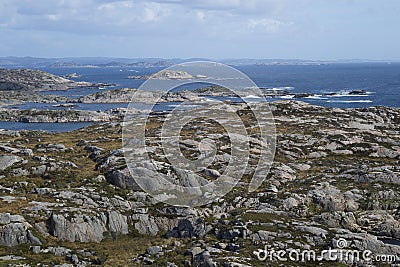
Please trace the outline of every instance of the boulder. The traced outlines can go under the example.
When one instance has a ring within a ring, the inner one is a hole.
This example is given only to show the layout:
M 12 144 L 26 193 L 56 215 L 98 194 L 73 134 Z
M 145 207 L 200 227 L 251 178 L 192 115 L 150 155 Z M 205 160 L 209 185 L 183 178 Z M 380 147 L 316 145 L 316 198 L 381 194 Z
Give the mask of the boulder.
M 178 225 L 171 230 L 167 232 L 167 237 L 184 238 L 202 237 L 206 234 L 206 229 L 205 224 L 201 218 L 183 218 L 178 221 Z
M 358 201 L 359 195 L 355 194 L 350 191 L 343 193 L 335 187 L 327 183 L 321 183 L 316 189 L 309 192 L 308 195 L 314 203 L 318 204 L 323 210 L 332 212 L 339 211 L 354 211 L 358 209 Z
M 105 176 L 107 181 L 111 184 L 121 188 L 126 189 L 137 190 L 135 191 L 141 190 L 141 189 L 136 182 L 133 177 L 132 177 L 128 168 L 126 168 L 122 170 L 115 170 L 108 172 Z
M 128 229 L 127 217 L 126 216 L 119 213 L 119 212 L 114 211 L 110 211 L 105 214 L 107 214 L 108 222 L 108 227 L 109 231 L 113 233 L 124 234 L 128 234 L 129 230 Z
M 192 257 L 192 266 L 195 267 L 215 267 L 217 266 L 215 262 L 213 261 L 209 251 L 205 251 L 203 252 L 198 254 Z
M 156 235 L 159 231 L 158 225 L 157 224 L 155 218 L 147 214 L 133 214 L 131 218 L 134 222 L 134 226 L 135 228 L 140 234 L 145 235 Z
M 146 254 L 152 255 L 156 255 L 162 252 L 162 247 L 160 246 L 150 246 L 152 247 L 148 247 L 146 250 Z
M 1 155 L 0 158 L 0 170 L 4 170 L 9 167 L 10 167 L 16 163 L 23 161 L 23 158 L 19 157 L 20 156 L 10 155 Z

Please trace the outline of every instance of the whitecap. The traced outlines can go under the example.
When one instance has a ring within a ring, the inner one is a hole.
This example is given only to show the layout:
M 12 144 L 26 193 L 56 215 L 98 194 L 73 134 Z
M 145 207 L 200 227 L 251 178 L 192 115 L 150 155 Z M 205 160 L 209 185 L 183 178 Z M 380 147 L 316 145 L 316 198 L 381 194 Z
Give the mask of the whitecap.
M 262 99 L 263 97 L 253 95 L 249 95 L 241 98 L 248 99 Z
M 292 90 L 295 88 L 293 87 L 274 87 L 272 88 L 266 88 L 267 90 L 278 91 Z
M 329 99 L 321 96 L 323 95 L 314 95 L 305 97 L 307 99 L 313 99 L 324 100 Z
M 212 102 L 221 102 L 217 100 L 212 98 L 204 97 L 199 97 L 201 101 Z
M 279 98 L 284 99 L 290 99 L 294 98 L 294 95 L 284 95 L 286 96 L 282 96 Z

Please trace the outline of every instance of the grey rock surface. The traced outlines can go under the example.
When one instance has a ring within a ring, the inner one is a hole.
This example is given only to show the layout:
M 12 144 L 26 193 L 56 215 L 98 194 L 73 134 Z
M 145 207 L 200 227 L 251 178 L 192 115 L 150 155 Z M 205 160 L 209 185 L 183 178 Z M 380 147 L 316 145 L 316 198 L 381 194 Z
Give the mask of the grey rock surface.
M 1 155 L 0 158 L 0 170 L 4 170 L 9 167 L 10 167 L 16 163 L 23 161 L 23 158 L 19 157 L 20 156 L 10 155 Z
M 30 229 L 31 225 L 25 221 L 23 217 L 19 215 L 11 215 L 8 213 L 0 213 L 0 245 L 7 246 L 11 247 L 23 244 L 41 244 L 41 241 L 37 237 L 33 235 Z

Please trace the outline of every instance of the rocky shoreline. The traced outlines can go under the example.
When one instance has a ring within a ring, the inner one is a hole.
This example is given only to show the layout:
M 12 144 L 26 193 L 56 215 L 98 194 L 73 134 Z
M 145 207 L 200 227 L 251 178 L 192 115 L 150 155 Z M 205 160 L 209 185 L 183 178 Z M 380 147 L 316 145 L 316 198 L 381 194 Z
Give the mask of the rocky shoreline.
M 89 88 L 101 88 L 115 85 L 114 84 L 102 83 L 96 84 L 85 82 L 77 82 L 41 71 L 37 70 L 19 69 L 0 69 L 0 120 L 5 121 L 28 122 L 108 122 L 121 119 L 123 111 L 114 109 L 103 111 L 98 111 L 88 112 L 75 109 L 74 103 L 91 104 L 102 104 L 125 103 L 133 102 L 147 104 L 158 102 L 187 102 L 200 103 L 209 97 L 239 97 L 228 89 L 217 86 L 210 86 L 190 91 L 170 92 L 166 94 L 158 91 L 141 91 L 137 89 L 128 88 L 124 88 L 112 90 L 106 90 L 76 98 L 40 93 L 44 91 L 65 90 L 78 87 Z M 316 95 L 312 93 L 292 93 L 288 90 L 268 88 L 260 88 L 262 96 L 270 99 L 281 98 L 291 98 L 300 100 L 309 97 L 315 97 Z M 192 75 L 187 72 L 167 70 L 156 74 L 135 78 L 170 79 L 180 79 L 207 78 L 200 75 Z M 67 108 L 63 112 L 59 111 L 43 110 L 19 111 L 17 106 L 26 103 L 45 103 L 57 105 Z M 356 90 L 347 93 L 350 95 L 365 95 L 367 92 L 363 90 Z M 249 89 L 248 91 L 244 90 L 241 97 L 252 96 L 253 90 Z M 337 93 L 330 93 L 326 96 L 333 96 Z M 69 77 L 76 77 L 72 73 Z
M 122 89 L 108 90 L 80 97 L 76 99 L 62 96 L 38 94 L 33 92 L 28 94 L 17 91 L 0 92 L 0 121 L 32 122 L 107 122 L 120 120 L 123 118 L 124 108 L 114 108 L 104 111 L 90 111 L 80 110 L 73 104 L 103 104 L 138 103 L 147 104 L 175 102 L 183 102 L 195 104 L 202 104 L 209 97 L 229 97 L 234 98 L 238 96 L 227 90 L 202 88 L 194 91 L 188 91 L 172 92 L 165 94 L 159 91 L 141 91 L 136 89 L 126 88 L 120 88 Z M 30 102 L 51 104 L 56 107 L 61 107 L 66 110 L 40 110 L 36 109 L 26 110 L 19 110 L 18 105 Z M 272 92 L 264 90 L 264 96 L 268 98 L 280 96 L 292 96 L 291 98 L 302 100 L 302 98 L 313 96 L 313 94 L 287 94 L 284 92 Z
M 25 91 L 43 91 L 66 90 L 72 88 L 81 87 L 92 86 L 92 83 L 84 82 L 77 82 L 61 77 L 42 71 L 38 70 L 22 69 L 4 69 L 0 68 L 0 90 Z
M 159 203 L 138 188 L 132 179 L 132 175 L 127 169 L 121 144 L 121 127 L 119 123 L 107 123 L 88 127 L 74 132 L 53 134 L 23 131 L 0 131 L 0 260 L 12 264 L 53 264 L 131 266 L 247 266 L 280 265 L 279 261 L 260 262 L 254 253 L 267 245 L 269 249 L 281 250 L 291 249 L 320 251 L 330 247 L 337 248 L 339 239 L 346 239 L 356 251 L 370 250 L 375 254 L 400 255 L 400 132 L 398 126 L 400 122 L 400 110 L 395 108 L 339 109 L 326 108 L 295 101 L 270 102 L 275 119 L 277 135 L 277 146 L 275 160 L 265 181 L 255 193 L 247 192 L 248 180 L 244 179 L 227 195 L 217 202 L 195 208 L 174 207 Z M 190 156 L 196 149 L 183 139 L 180 148 Z M 197 128 L 200 135 L 215 136 L 217 146 L 221 139 L 218 134 L 207 135 L 208 127 Z M 223 173 L 223 164 L 209 166 L 216 173 Z M 359 261 L 357 265 L 381 266 L 375 262 Z M 329 260 L 319 262 L 321 266 L 332 266 Z M 181 177 L 183 185 L 190 175 Z M 287 266 L 296 266 L 297 262 L 287 262 Z M 342 265 L 352 265 L 348 258 Z M 235 108 L 241 108 L 242 104 L 235 104 Z

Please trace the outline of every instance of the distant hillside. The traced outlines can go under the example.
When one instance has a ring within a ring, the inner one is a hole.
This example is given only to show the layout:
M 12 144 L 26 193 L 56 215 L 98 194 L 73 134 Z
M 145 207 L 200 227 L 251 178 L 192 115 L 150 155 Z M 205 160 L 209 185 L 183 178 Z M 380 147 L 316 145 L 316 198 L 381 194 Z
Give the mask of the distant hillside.
M 50 68 L 137 68 L 160 67 L 167 67 L 183 61 L 181 60 L 166 60 L 159 58 L 140 58 L 134 59 L 101 57 L 79 58 L 44 58 L 22 57 L 0 57 L 0 67 L 5 68 L 27 68 L 31 69 Z
M 185 58 L 187 59 L 177 58 L 168 59 L 160 58 L 125 58 L 103 57 L 77 57 L 55 58 L 16 57 L 0 57 L 0 68 L 27 68 L 31 69 L 54 68 L 140 68 L 163 67 L 168 67 L 176 64 L 193 61 L 208 61 L 211 59 L 201 58 Z M 234 66 L 243 65 L 317 65 L 324 64 L 347 63 L 376 63 L 389 62 L 387 61 L 355 59 L 349 60 L 313 60 L 291 59 L 252 59 L 248 58 L 238 59 L 212 59 L 211 60 Z M 392 62 L 400 62 L 394 60 Z
M 61 90 L 65 90 L 69 88 L 90 85 L 89 83 L 81 82 L 76 82 L 51 74 L 43 71 L 26 69 L 0 69 L 0 90 L 25 90 L 40 91 Z

